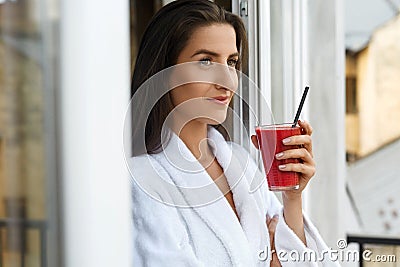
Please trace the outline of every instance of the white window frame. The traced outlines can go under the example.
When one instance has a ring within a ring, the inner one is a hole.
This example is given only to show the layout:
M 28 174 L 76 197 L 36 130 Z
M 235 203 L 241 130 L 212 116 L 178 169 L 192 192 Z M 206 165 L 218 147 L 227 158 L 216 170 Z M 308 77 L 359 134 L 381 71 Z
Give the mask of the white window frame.
M 258 1 L 236 0 L 232 0 L 232 12 L 240 16 L 244 23 L 247 31 L 249 56 L 248 61 L 248 72 L 247 74 L 250 80 L 260 87 L 259 84 L 262 83 L 266 95 L 266 99 L 270 99 L 269 95 L 270 89 L 270 85 L 267 77 L 260 80 L 259 73 L 260 69 L 259 60 L 259 26 L 258 15 L 259 5 Z M 249 118 L 244 118 L 244 109 L 243 102 L 240 98 L 235 98 L 234 109 L 239 115 L 241 122 L 248 120 L 248 128 L 249 132 L 246 132 L 242 124 L 234 121 L 233 126 L 233 137 L 234 141 L 244 146 L 244 141 L 248 138 L 247 134 L 253 134 L 255 126 L 259 123 L 253 116 L 249 116 Z M 247 92 L 244 91 L 242 86 L 239 86 L 238 91 L 238 95 L 243 97 L 244 99 L 248 99 L 248 104 L 255 114 L 257 118 L 260 118 L 261 113 L 259 102 L 259 97 L 258 92 L 251 90 Z M 254 158 L 258 158 L 258 153 L 256 153 L 255 149 L 250 149 L 250 152 Z M 262 67 L 269 69 L 269 60 L 266 60 Z M 246 10 L 241 10 L 242 8 L 246 8 Z M 268 45 L 268 42 L 262 43 Z M 267 36 L 269 36 L 267 28 Z M 262 51 L 270 51 L 266 49 Z
M 293 119 L 304 88 L 309 83 L 308 68 L 308 49 L 307 38 L 308 34 L 307 27 L 307 1 L 282 0 L 273 4 L 281 5 L 280 12 L 281 20 L 272 22 L 280 25 L 274 25 L 280 29 L 279 34 L 271 37 L 273 42 L 276 37 L 282 46 L 282 58 L 277 61 L 271 60 L 271 64 L 280 66 L 282 86 L 272 85 L 271 97 L 276 101 L 272 103 L 272 109 L 275 116 L 276 122 L 291 122 Z M 308 104 L 303 106 L 302 118 L 308 119 Z
M 132 266 L 132 244 L 131 207 L 129 175 L 123 156 L 123 124 L 129 101 L 130 85 L 129 6 L 127 1 L 108 2 L 92 0 L 78 1 L 61 1 L 60 16 L 60 38 L 61 90 L 59 94 L 60 134 L 61 158 L 63 234 L 64 267 L 79 266 L 118 266 L 125 267 Z M 108 19 L 103 19 L 106 13 Z M 92 12 L 95 6 L 96 12 Z
M 272 108 L 273 114 L 276 122 L 291 122 L 294 117 L 297 105 L 301 97 L 302 92 L 304 88 L 308 83 L 308 76 L 307 23 L 307 14 L 306 1 L 281 0 L 282 7 L 281 10 L 285 10 L 282 14 L 282 26 L 288 30 L 283 31 L 280 37 L 283 44 L 283 52 L 280 64 L 282 64 L 283 86 L 282 88 L 271 85 L 271 64 L 276 64 L 271 57 L 271 23 L 270 14 L 271 10 L 270 1 L 260 0 L 232 0 L 232 12 L 241 16 L 246 28 L 248 36 L 249 46 L 248 77 L 259 87 L 260 91 L 256 91 L 252 90 L 248 92 L 249 105 L 254 111 L 259 121 L 250 116 L 249 121 L 249 132 L 254 134 L 254 128 L 258 122 L 261 124 L 266 123 Z M 233 123 L 234 141 L 243 145 L 245 138 L 242 125 Z M 237 98 L 234 104 L 234 108 L 239 115 L 242 121 L 248 118 L 244 118 L 242 101 Z M 302 114 L 302 118 L 308 119 L 309 110 L 307 105 L 305 105 Z M 258 154 L 255 150 L 251 150 L 252 157 L 257 158 Z M 243 95 L 243 88 L 239 87 L 238 95 Z M 275 98 L 279 94 L 278 101 L 270 101 Z M 247 6 L 247 12 L 240 10 Z M 264 106 L 266 101 L 269 106 Z

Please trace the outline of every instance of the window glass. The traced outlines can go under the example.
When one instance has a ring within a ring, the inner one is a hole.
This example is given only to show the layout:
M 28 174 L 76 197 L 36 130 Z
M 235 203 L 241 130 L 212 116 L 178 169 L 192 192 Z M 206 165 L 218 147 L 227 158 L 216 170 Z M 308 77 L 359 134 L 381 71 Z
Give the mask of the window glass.
M 54 53 L 55 43 L 55 35 L 52 34 L 57 18 L 55 2 L 49 1 L 45 2 L 36 1 L 0 1 L 0 70 L 0 243 L 0 266 L 60 266 L 57 261 L 57 227 L 56 222 L 57 200 L 55 161 L 54 129 L 55 113 L 50 107 L 54 106 L 54 86 L 55 82 L 53 75 L 56 68 Z

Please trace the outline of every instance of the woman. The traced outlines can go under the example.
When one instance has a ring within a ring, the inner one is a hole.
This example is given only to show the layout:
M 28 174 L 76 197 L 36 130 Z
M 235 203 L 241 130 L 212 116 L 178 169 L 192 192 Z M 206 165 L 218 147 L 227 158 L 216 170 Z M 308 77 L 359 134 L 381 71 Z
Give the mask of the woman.
M 296 171 L 301 175 L 299 190 L 283 192 L 283 206 L 264 183 L 254 192 L 249 192 L 250 181 L 261 174 L 247 152 L 239 146 L 231 142 L 227 142 L 217 128 L 225 119 L 229 103 L 237 87 L 237 73 L 233 70 L 239 70 L 247 52 L 245 29 L 239 17 L 224 10 L 212 2 L 205 0 L 178 0 L 165 6 L 153 17 L 141 41 L 132 81 L 133 107 L 133 157 L 128 162 L 134 180 L 132 184 L 135 266 L 289 266 L 294 264 L 302 266 L 317 266 L 319 262 L 310 260 L 294 262 L 274 252 L 295 250 L 300 254 L 306 251 L 313 251 L 320 253 L 327 248 L 317 231 L 302 213 L 302 192 L 316 171 L 312 155 L 311 126 L 306 122 L 300 122 L 304 135 L 290 137 L 289 145 L 302 145 L 303 148 L 288 150 L 278 159 L 299 158 L 302 163 L 284 166 L 281 171 Z M 211 73 L 223 81 L 210 82 L 205 78 L 196 79 L 203 69 L 218 65 Z M 162 82 L 148 82 L 156 79 L 154 75 L 172 66 L 179 66 L 160 76 L 166 79 Z M 333 266 L 337 264 L 324 260 L 325 266 Z M 194 76 L 194 82 L 189 82 L 189 76 Z M 252 136 L 253 144 L 258 145 Z

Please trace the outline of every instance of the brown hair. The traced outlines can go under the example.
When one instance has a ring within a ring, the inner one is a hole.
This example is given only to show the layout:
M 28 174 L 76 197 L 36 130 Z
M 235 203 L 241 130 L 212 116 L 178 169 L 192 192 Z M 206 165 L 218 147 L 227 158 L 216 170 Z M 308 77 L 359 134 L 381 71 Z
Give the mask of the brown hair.
M 240 54 L 240 58 L 236 68 L 239 69 L 247 57 L 247 40 L 245 28 L 241 19 L 236 15 L 231 13 L 214 3 L 208 0 L 177 0 L 166 5 L 157 12 L 152 19 L 143 35 L 139 48 L 131 83 L 131 98 L 136 93 L 141 85 L 152 76 L 161 71 L 176 64 L 178 56 L 186 45 L 191 35 L 197 28 L 217 23 L 228 24 L 234 28 L 236 35 L 236 46 Z M 133 156 L 148 153 L 156 153 L 160 151 L 161 145 L 162 126 L 167 116 L 172 111 L 173 107 L 168 92 L 159 99 L 146 119 L 143 114 L 144 107 L 151 104 L 146 94 L 132 105 L 132 118 Z M 146 90 L 157 90 L 156 86 L 146 88 Z

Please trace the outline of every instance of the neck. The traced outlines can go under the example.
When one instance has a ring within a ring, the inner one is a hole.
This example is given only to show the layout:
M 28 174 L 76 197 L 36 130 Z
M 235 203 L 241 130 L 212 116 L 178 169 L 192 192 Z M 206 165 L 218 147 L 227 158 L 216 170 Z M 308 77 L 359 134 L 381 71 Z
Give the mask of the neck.
M 182 126 L 175 121 L 172 127 L 172 129 L 179 137 L 185 144 L 195 157 L 195 158 L 201 162 L 206 162 L 210 160 L 213 156 L 212 152 L 208 144 L 207 137 L 207 124 L 195 120 L 191 120 L 193 121 L 188 122 Z

